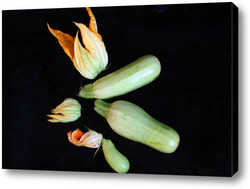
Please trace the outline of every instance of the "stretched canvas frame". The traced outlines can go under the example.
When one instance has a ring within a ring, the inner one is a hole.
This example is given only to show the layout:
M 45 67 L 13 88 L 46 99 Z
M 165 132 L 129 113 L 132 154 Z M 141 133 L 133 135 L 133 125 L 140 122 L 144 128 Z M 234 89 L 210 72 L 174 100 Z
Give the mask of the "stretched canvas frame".
M 3 143 L 3 169 L 10 169 L 47 170 L 115 173 L 105 159 L 101 149 L 95 154 L 96 150 L 85 147 L 78 147 L 69 142 L 67 133 L 78 128 L 84 132 L 88 131 L 87 127 L 101 133 L 106 138 L 111 139 L 119 151 L 127 157 L 130 163 L 130 170 L 126 173 L 180 175 L 219 176 L 232 176 L 238 169 L 238 9 L 233 3 L 207 3 L 200 4 L 159 5 L 104 7 L 92 7 L 98 26 L 98 30 L 105 44 L 109 59 L 107 68 L 94 80 L 85 79 L 74 67 L 72 61 L 65 53 L 55 37 L 48 31 L 47 23 L 53 28 L 75 36 L 77 28 L 71 21 L 89 24 L 89 16 L 84 8 L 21 10 L 6 10 L 2 11 L 3 19 L 3 131 L 2 137 Z M 81 87 L 119 69 L 146 54 L 151 54 L 157 57 L 161 63 L 161 73 L 153 82 L 129 93 L 105 100 L 110 103 L 119 100 L 123 100 L 135 103 L 156 119 L 174 128 L 180 136 L 180 143 L 175 152 L 168 154 L 160 152 L 145 145 L 130 140 L 121 136 L 112 130 L 106 120 L 94 111 L 94 99 L 84 99 L 77 96 Z M 51 123 L 47 121 L 47 114 L 68 97 L 77 99 L 82 106 L 81 117 L 73 123 Z

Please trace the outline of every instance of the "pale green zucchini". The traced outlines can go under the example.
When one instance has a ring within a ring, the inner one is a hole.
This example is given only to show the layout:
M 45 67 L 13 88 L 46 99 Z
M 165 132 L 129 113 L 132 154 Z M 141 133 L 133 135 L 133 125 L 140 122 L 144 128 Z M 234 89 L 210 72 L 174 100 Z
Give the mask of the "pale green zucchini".
M 102 141 L 102 147 L 104 155 L 105 158 L 108 163 L 112 169 L 119 173 L 125 173 L 129 170 L 130 164 L 127 158 L 117 150 L 115 146 L 112 142 L 113 141 L 109 140 L 103 138 Z
M 108 122 L 113 131 L 126 138 L 135 141 L 142 143 L 164 153 L 170 153 L 174 152 L 177 148 L 179 144 L 180 139 L 178 134 L 175 130 L 168 126 L 158 121 L 152 117 L 141 108 L 136 105 L 126 101 L 117 101 L 111 104 L 98 99 L 99 100 L 95 100 L 95 111 L 107 119 Z
M 99 79 L 93 83 L 83 86 L 79 94 L 80 97 L 91 99 L 95 98 L 100 99 L 106 99 L 124 94 L 139 88 L 151 82 L 157 78 L 161 70 L 161 66 L 159 61 L 156 56 L 150 55 L 146 55 L 142 57 L 122 68 L 114 72 Z

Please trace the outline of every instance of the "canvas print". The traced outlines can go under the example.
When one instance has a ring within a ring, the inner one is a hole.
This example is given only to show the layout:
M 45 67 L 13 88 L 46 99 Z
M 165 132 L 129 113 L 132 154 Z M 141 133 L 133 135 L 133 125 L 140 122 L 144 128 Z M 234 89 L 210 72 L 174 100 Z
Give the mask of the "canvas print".
M 31 10 L 3 10 L 3 58 L 2 62 L 3 74 L 3 112 L 2 135 L 3 158 L 2 169 L 13 169 L 67 171 L 137 174 L 186 175 L 213 176 L 232 176 L 238 169 L 238 8 L 232 3 L 205 3 L 197 4 L 122 6 L 37 9 Z

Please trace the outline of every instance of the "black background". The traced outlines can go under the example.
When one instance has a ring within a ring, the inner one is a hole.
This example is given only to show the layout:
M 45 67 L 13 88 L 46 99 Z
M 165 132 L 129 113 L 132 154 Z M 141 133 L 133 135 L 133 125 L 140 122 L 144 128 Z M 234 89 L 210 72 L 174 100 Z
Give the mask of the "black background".
M 231 102 L 232 54 L 231 38 L 232 34 L 231 18 L 232 4 L 228 3 L 211 4 L 164 5 L 144 6 L 102 7 L 91 8 L 98 23 L 98 30 L 104 41 L 109 57 L 109 64 L 108 69 L 101 73 L 97 79 L 122 67 L 146 54 L 152 54 L 158 57 L 161 62 L 162 68 L 160 76 L 150 84 L 127 94 L 106 101 L 113 102 L 120 99 L 129 101 L 138 105 L 156 119 L 172 127 L 179 133 L 181 141 L 177 150 L 171 154 L 164 154 L 144 145 L 134 142 L 120 136 L 111 130 L 106 120 L 94 111 L 94 100 L 87 100 L 76 96 L 82 85 L 93 82 L 82 77 L 74 67 L 70 59 L 64 52 L 57 40 L 48 30 L 47 23 L 52 27 L 74 36 L 78 29 L 71 21 L 89 24 L 89 17 L 85 8 L 30 10 L 15 10 L 3 11 L 3 168 L 14 169 L 28 169 L 101 172 L 114 172 L 106 162 L 101 148 L 94 158 L 95 149 L 74 146 L 67 140 L 67 132 L 78 128 L 86 132 L 84 125 L 102 134 L 113 141 L 119 151 L 125 155 L 130 161 L 130 173 L 201 175 L 226 176 L 232 175 L 232 132 L 232 106 Z M 46 115 L 67 97 L 76 98 L 82 104 L 82 115 L 77 121 L 65 124 L 48 122 Z

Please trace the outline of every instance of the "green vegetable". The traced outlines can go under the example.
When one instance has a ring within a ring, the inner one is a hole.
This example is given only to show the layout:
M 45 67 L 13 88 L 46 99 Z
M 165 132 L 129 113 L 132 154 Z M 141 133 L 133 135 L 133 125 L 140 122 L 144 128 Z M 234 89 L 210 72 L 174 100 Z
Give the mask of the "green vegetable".
M 155 56 L 151 55 L 146 55 L 142 57 L 122 68 L 114 72 L 99 79 L 93 83 L 83 86 L 79 94 L 80 97 L 91 99 L 95 98 L 102 99 L 106 99 L 124 94 L 139 88 L 151 82 L 157 78 L 161 70 L 161 66 L 159 60 Z
M 113 141 L 109 140 L 103 138 L 102 141 L 102 147 L 105 158 L 108 163 L 112 169 L 119 173 L 125 173 L 129 170 L 130 164 L 127 158 L 118 151 L 115 146 L 112 142 Z
M 95 111 L 101 115 L 106 118 L 111 128 L 117 133 L 122 136 L 131 140 L 139 142 L 149 146 L 164 153 L 170 153 L 174 152 L 177 148 L 179 144 L 179 135 L 175 130 L 168 126 L 160 122 L 153 118 L 143 110 L 143 109 L 136 105 L 126 101 L 117 101 L 111 104 L 98 99 L 99 100 L 95 100 Z

